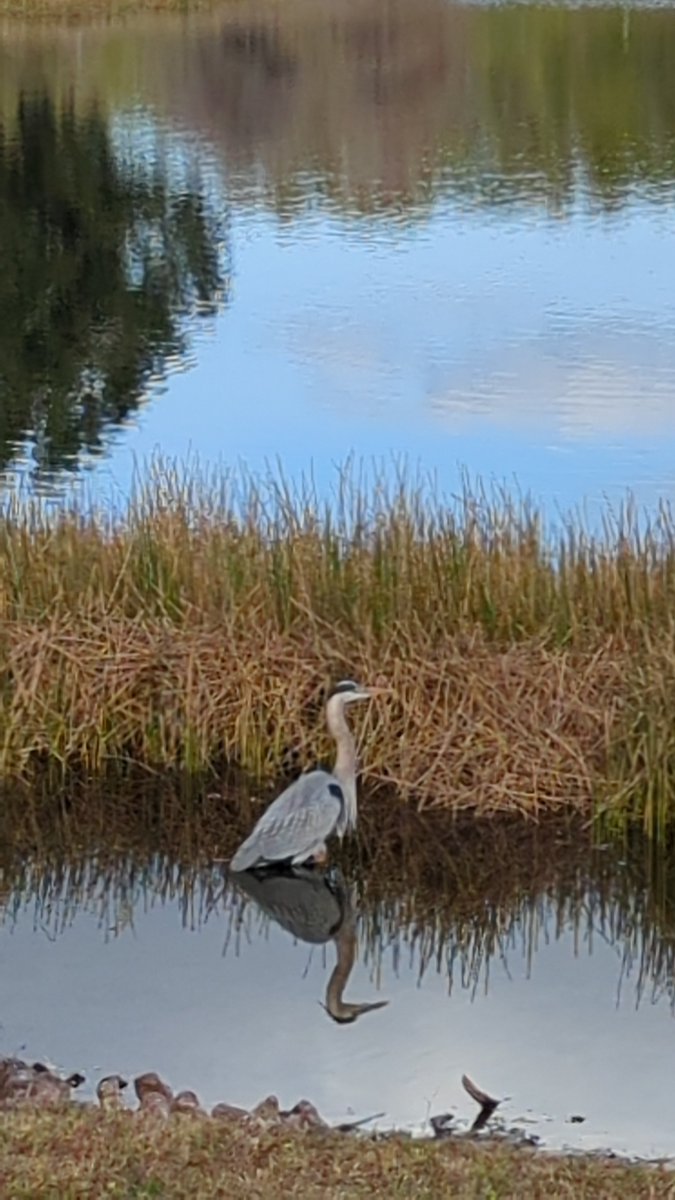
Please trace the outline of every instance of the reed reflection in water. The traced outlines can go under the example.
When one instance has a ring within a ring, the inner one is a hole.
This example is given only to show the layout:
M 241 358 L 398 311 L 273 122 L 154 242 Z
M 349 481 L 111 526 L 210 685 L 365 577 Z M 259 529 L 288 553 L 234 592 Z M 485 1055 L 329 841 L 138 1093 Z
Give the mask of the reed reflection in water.
M 675 1152 L 666 1119 L 675 932 L 672 871 L 642 846 L 626 847 L 620 859 L 609 849 L 592 851 L 578 829 L 563 836 L 482 827 L 453 835 L 438 822 L 436 839 L 424 842 L 408 830 L 400 848 L 372 841 L 371 814 L 367 807 L 362 839 L 338 870 L 246 881 L 243 888 L 210 856 L 180 858 L 178 852 L 150 855 L 139 840 L 113 854 L 47 855 L 28 863 L 5 852 L 0 887 L 3 923 L 0 933 L 0 1052 L 66 1062 L 88 1076 L 156 1070 L 177 1087 L 193 1086 L 207 1105 L 223 1099 L 246 1107 L 273 1091 L 284 1105 L 307 1094 L 331 1123 L 386 1109 L 384 1123 L 429 1131 L 428 1116 L 452 1107 L 471 1119 L 476 1113 L 459 1083 L 464 1072 L 491 1093 L 515 1098 L 498 1112 L 516 1123 L 526 1107 L 554 1117 L 537 1128 L 548 1145 L 607 1145 L 637 1153 Z M 322 1004 L 340 1015 L 380 1005 L 366 1020 L 327 1021 Z M 570 1128 L 565 1117 L 581 1110 L 587 1122 Z
M 87 850 L 64 842 L 62 828 L 49 847 L 9 846 L 5 824 L 0 831 L 0 927 L 8 932 L 28 926 L 54 943 L 86 916 L 106 943 L 132 931 L 141 917 L 163 908 L 179 915 L 182 930 L 196 933 L 217 922 L 225 955 L 269 931 L 270 920 L 301 942 L 319 945 L 333 941 L 347 979 L 354 965 L 357 944 L 378 987 L 390 969 L 396 977 L 408 967 L 419 985 L 433 970 L 445 976 L 449 986 L 488 994 L 491 972 L 497 963 L 508 971 L 510 958 L 523 959 L 533 973 L 539 949 L 570 934 L 574 954 L 591 953 L 599 942 L 610 947 L 617 961 L 616 989 L 632 981 L 636 1006 L 645 998 L 675 1004 L 675 875 L 668 844 L 657 847 L 639 840 L 627 845 L 594 847 L 577 825 L 560 830 L 530 828 L 507 822 L 458 824 L 436 816 L 427 821 L 404 809 L 396 815 L 401 827 L 401 847 L 387 835 L 378 840 L 376 831 L 383 828 L 379 806 L 365 801 L 358 858 L 323 872 L 310 869 L 229 876 L 225 864 L 239 833 L 234 827 L 214 860 L 205 847 L 214 845 L 213 814 L 203 810 L 183 841 L 152 853 L 158 834 L 154 822 L 145 830 L 137 815 L 116 834 L 117 850 L 95 849 L 78 805 L 72 813 L 73 824 L 90 840 Z M 174 798 L 164 797 L 164 829 L 178 833 L 171 809 Z M 13 809 L 5 797 L 5 808 L 11 822 Z M 96 812 L 96 802 L 90 801 L 88 815 Z

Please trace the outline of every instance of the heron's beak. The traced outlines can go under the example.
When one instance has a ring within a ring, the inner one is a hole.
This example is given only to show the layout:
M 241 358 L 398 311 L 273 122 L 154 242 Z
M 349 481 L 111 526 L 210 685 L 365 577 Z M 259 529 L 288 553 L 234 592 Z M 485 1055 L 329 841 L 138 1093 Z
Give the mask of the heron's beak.
M 375 685 L 364 687 L 357 692 L 345 694 L 345 699 L 347 703 L 359 701 L 369 700 L 377 697 L 391 694 L 391 689 L 383 685 Z

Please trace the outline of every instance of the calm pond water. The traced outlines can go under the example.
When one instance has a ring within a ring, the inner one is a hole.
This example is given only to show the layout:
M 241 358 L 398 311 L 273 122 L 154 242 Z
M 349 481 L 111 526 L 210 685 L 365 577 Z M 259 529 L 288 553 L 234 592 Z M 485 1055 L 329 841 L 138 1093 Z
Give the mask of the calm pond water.
M 429 1117 L 452 1110 L 458 1129 L 467 1128 L 477 1111 L 460 1086 L 463 1071 L 504 1101 L 495 1118 L 540 1139 L 543 1147 L 609 1148 L 636 1156 L 675 1155 L 675 1135 L 670 1114 L 674 1023 L 675 880 L 672 870 L 638 846 L 619 857 L 606 846 L 590 852 L 580 830 L 561 839 L 544 831 L 499 835 L 474 826 L 470 835 L 438 839 L 426 865 L 384 855 L 367 864 L 260 880 L 249 876 L 229 882 L 224 865 L 189 866 L 161 856 L 89 854 L 58 863 L 27 866 L 5 861 L 0 879 L 0 1052 L 45 1057 L 88 1075 L 88 1089 L 103 1073 L 158 1070 L 176 1087 L 194 1087 L 209 1104 L 224 1099 L 250 1106 L 272 1091 L 288 1106 L 305 1094 L 332 1120 L 384 1112 L 377 1125 L 429 1133 Z M 343 1004 L 365 1005 L 388 1002 L 345 1023 Z
M 0 28 L 0 466 L 6 487 L 22 477 L 49 493 L 74 477 L 105 496 L 128 494 L 135 464 L 154 452 L 260 467 L 278 456 L 291 476 L 312 466 L 321 487 L 345 456 L 407 456 L 452 483 L 460 469 L 518 482 L 550 505 L 617 497 L 629 486 L 645 504 L 673 494 L 675 359 L 675 257 L 672 216 L 675 191 L 674 8 L 456 5 L 438 0 L 296 0 L 286 5 L 240 0 L 217 14 L 52 28 Z

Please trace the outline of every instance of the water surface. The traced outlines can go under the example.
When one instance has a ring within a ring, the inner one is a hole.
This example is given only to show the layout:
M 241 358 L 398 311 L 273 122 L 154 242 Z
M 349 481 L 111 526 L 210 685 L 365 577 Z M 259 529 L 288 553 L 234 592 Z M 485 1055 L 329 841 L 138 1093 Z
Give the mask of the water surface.
M 460 469 L 517 480 L 551 505 L 618 496 L 629 486 L 645 504 L 672 492 L 675 301 L 672 211 L 675 175 L 675 9 L 660 7 L 464 6 L 432 0 L 336 0 L 280 6 L 244 0 L 216 14 L 52 29 L 6 25 L 0 34 L 0 363 L 0 463 L 7 484 L 21 475 L 48 492 L 83 474 L 103 494 L 127 495 L 136 461 L 154 452 L 259 466 L 278 455 L 290 475 L 312 466 L 322 487 L 345 456 L 409 456 L 452 483 Z
M 0 1052 L 51 1058 L 69 1070 L 81 1069 L 91 1084 L 103 1073 L 158 1070 L 176 1087 L 194 1087 L 209 1105 L 223 1099 L 250 1106 L 272 1091 L 288 1106 L 307 1095 L 331 1121 L 385 1111 L 377 1125 L 429 1134 L 429 1116 L 452 1111 L 459 1131 L 472 1121 L 477 1111 L 460 1086 L 462 1072 L 504 1100 L 494 1121 L 538 1137 L 543 1147 L 607 1148 L 639 1156 L 675 1155 L 675 1139 L 669 1114 L 673 1030 L 673 874 L 638 846 L 619 856 L 607 846 L 591 853 L 580 830 L 562 840 L 545 832 L 498 835 L 475 825 L 470 834 L 442 835 L 436 853 L 414 870 L 415 853 L 366 856 L 360 864 L 276 880 L 228 879 L 224 865 L 188 865 L 163 856 L 88 854 L 66 862 L 3 869 L 0 938 Z M 358 1015 L 335 1006 L 389 1003 Z

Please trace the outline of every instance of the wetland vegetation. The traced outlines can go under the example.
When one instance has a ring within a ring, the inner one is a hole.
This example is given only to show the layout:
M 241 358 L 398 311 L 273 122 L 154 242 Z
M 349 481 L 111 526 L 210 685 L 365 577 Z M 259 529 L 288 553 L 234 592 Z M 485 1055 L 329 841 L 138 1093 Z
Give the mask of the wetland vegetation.
M 126 511 L 116 514 L 6 501 L 0 527 L 0 766 L 3 778 L 29 780 L 47 765 L 63 775 L 144 767 L 151 772 L 238 773 L 263 797 L 282 776 L 329 754 L 320 705 L 326 686 L 341 676 L 383 682 L 391 691 L 359 724 L 364 789 L 395 792 L 397 805 L 537 816 L 547 813 L 604 814 L 618 824 L 638 818 L 651 833 L 667 825 L 673 807 L 675 748 L 670 708 L 675 680 L 672 628 L 675 593 L 675 528 L 666 506 L 649 524 L 628 506 L 607 517 L 604 532 L 591 536 L 573 515 L 553 530 L 527 501 L 477 488 L 445 499 L 426 481 L 401 474 L 395 483 L 349 466 L 339 473 L 332 502 L 322 504 L 309 483 L 291 487 L 275 472 L 260 480 L 242 473 L 189 474 L 157 462 Z

